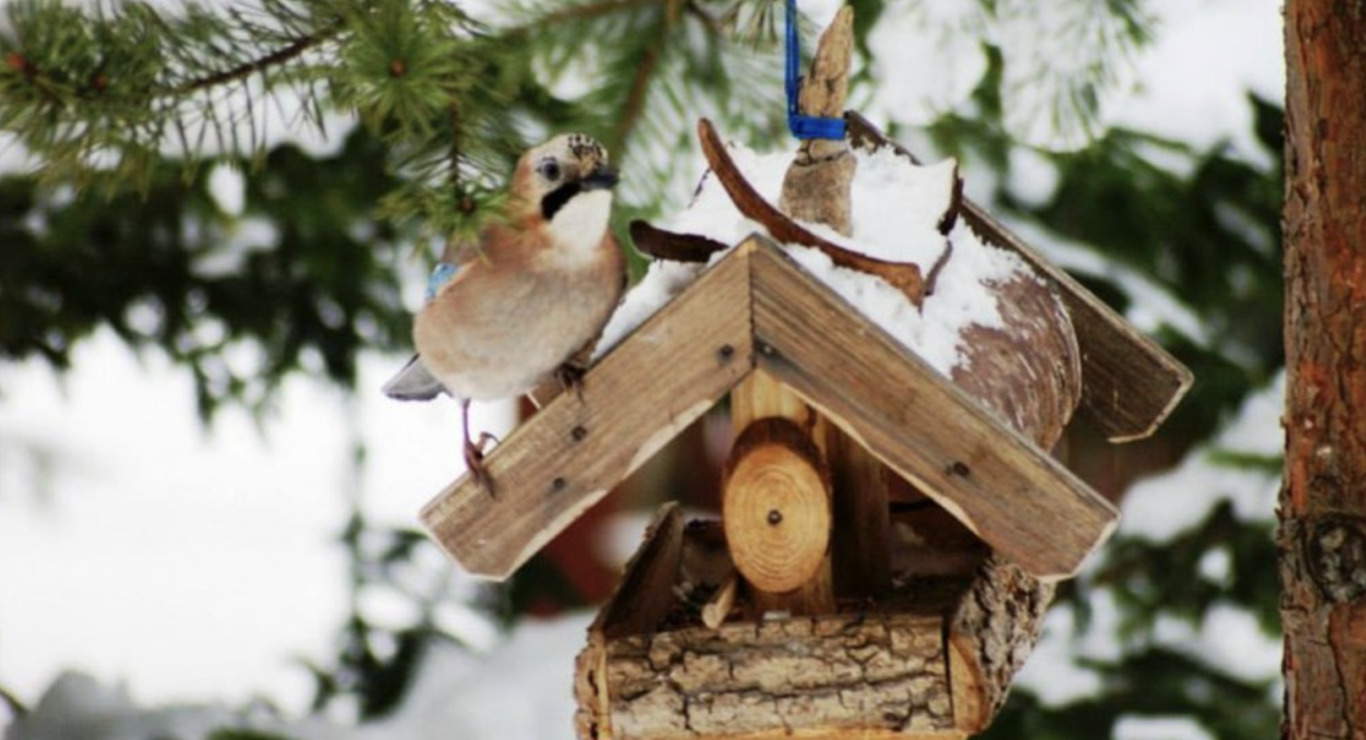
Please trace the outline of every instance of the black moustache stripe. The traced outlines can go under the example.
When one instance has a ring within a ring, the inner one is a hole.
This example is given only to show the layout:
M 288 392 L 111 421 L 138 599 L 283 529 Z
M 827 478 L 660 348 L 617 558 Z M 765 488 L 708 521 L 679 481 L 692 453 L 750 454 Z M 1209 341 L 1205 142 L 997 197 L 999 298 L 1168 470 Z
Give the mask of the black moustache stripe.
M 548 194 L 542 199 L 541 208 L 543 216 L 546 221 L 551 221 L 557 212 L 582 190 L 580 183 L 576 181 L 566 183 Z

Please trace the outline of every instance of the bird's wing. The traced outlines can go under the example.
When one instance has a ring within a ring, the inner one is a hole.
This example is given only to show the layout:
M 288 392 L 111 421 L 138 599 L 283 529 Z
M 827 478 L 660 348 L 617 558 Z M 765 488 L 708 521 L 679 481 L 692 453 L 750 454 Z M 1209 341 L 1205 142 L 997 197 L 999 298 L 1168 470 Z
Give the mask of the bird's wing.
M 444 386 L 426 369 L 418 355 L 414 356 L 393 378 L 386 382 L 382 389 L 386 396 L 397 400 L 414 401 L 432 400 L 445 391 Z
M 414 355 L 404 367 L 383 386 L 382 390 L 388 397 L 400 400 L 432 400 L 446 391 L 442 383 L 425 368 L 419 355 Z M 447 244 L 440 261 L 429 276 L 426 292 L 426 301 L 430 302 L 443 287 L 462 278 L 466 272 L 463 268 L 483 255 L 478 242 L 453 238 Z

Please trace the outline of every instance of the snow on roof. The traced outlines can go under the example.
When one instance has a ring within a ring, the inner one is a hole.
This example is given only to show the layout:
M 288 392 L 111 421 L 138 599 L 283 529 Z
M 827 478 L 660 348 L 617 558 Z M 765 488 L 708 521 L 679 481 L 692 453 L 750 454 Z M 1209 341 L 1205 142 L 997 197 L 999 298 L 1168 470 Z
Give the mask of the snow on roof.
M 820 250 L 788 244 L 789 253 L 801 265 L 883 329 L 946 376 L 966 362 L 961 346 L 963 330 L 972 325 L 999 327 L 1002 322 L 991 286 L 1030 268 L 1015 254 L 986 244 L 960 220 L 949 236 L 954 252 L 938 278 L 934 295 L 925 300 L 923 310 L 916 309 L 901 292 L 876 276 L 836 266 Z M 917 263 L 925 276 L 946 249 L 946 241 L 936 228 L 952 197 L 956 167 L 952 160 L 921 167 L 887 149 L 871 153 L 855 150 L 857 167 L 851 193 L 853 237 L 844 237 L 823 224 L 802 223 L 807 229 L 841 246 L 882 260 Z M 604 331 L 597 354 L 603 354 L 689 285 L 704 266 L 656 260 L 645 276 L 627 295 Z M 766 233 L 763 227 L 740 213 L 715 177 L 708 172 L 688 208 L 662 226 L 671 231 L 701 235 L 734 246 L 754 232 Z M 759 154 L 741 144 L 728 146 L 735 163 L 758 192 L 771 203 L 778 203 L 783 178 L 793 158 L 790 152 Z

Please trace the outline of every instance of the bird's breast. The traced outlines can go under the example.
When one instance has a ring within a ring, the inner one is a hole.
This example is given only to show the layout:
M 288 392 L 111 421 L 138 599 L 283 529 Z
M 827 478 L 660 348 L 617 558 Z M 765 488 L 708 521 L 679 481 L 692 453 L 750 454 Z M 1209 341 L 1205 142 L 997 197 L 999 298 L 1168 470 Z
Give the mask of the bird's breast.
M 482 269 L 438 294 L 416 317 L 413 337 L 425 365 L 454 395 L 464 398 L 487 399 L 509 397 L 525 393 L 598 335 L 620 296 L 621 255 L 614 254 L 573 269 L 536 264 L 522 264 L 517 270 Z
M 577 194 L 558 210 L 547 227 L 552 245 L 549 253 L 564 263 L 588 263 L 600 258 L 597 253 L 606 233 L 610 215 L 612 196 L 611 190 L 592 190 Z

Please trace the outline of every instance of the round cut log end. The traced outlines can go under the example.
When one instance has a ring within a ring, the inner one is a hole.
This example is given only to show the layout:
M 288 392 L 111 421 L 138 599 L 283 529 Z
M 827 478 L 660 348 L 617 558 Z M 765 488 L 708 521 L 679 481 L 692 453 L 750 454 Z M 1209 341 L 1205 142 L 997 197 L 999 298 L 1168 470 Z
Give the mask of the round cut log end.
M 753 588 L 770 593 L 786 593 L 801 587 L 818 573 L 829 545 L 832 521 L 828 472 L 816 446 L 799 427 L 786 419 L 770 418 L 755 421 L 737 439 L 726 471 L 722 501 L 724 526 L 728 547 L 736 567 Z

